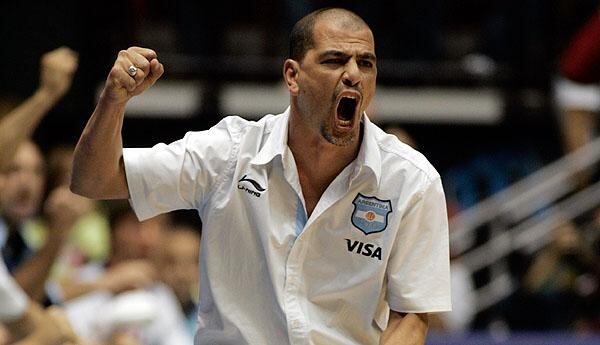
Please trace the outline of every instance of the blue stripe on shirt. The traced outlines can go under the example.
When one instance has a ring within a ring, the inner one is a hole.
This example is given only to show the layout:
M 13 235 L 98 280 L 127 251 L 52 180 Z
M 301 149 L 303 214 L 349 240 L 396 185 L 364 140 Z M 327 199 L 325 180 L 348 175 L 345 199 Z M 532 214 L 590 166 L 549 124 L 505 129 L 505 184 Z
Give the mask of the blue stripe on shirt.
M 306 212 L 305 212 L 303 204 L 299 197 L 297 199 L 296 221 L 296 236 L 299 236 L 302 232 L 306 224 L 307 220 Z

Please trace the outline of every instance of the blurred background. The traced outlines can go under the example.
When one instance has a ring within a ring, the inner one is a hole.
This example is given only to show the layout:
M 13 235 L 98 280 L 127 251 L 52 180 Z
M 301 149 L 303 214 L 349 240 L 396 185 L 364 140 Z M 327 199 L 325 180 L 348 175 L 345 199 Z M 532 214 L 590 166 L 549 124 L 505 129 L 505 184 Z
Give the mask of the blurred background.
M 600 321 L 600 190 L 597 163 L 600 158 L 600 143 L 595 138 L 600 107 L 599 60 L 592 60 L 590 70 L 579 71 L 578 55 L 595 44 L 598 53 L 600 31 L 582 32 L 586 25 L 598 25 L 599 5 L 598 0 L 493 0 L 265 1 L 117 0 L 44 2 L 35 1 L 3 1 L 0 5 L 1 46 L 0 53 L 0 114 L 6 113 L 37 89 L 41 54 L 63 45 L 79 53 L 79 66 L 68 94 L 54 107 L 37 128 L 33 137 L 45 154 L 58 145 L 74 145 L 93 109 L 98 92 L 119 50 L 135 45 L 154 48 L 165 67 L 165 75 L 152 89 L 129 104 L 123 131 L 124 146 L 135 147 L 176 140 L 189 130 L 205 130 L 227 115 L 257 118 L 267 113 L 282 113 L 289 101 L 280 76 L 287 52 L 287 36 L 294 22 L 310 11 L 325 6 L 340 6 L 354 11 L 367 21 L 375 35 L 378 64 L 378 93 L 368 113 L 374 122 L 424 153 L 439 171 L 446 190 L 450 220 L 454 312 L 434 318 L 428 344 L 599 344 Z

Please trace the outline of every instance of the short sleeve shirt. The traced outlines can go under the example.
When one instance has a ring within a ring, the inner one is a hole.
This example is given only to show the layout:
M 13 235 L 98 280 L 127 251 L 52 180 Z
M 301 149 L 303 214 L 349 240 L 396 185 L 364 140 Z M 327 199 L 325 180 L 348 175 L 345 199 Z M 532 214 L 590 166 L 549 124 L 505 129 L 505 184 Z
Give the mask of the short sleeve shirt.
M 364 115 L 362 120 L 363 138 L 357 158 L 344 169 L 327 188 L 309 218 L 306 213 L 295 161 L 287 143 L 289 109 L 282 114 L 266 116 L 256 122 L 229 116 L 207 131 L 187 133 L 184 138 L 169 145 L 159 144 L 151 148 L 125 149 L 123 154 L 132 206 L 141 220 L 176 209 L 197 209 L 203 221 L 203 235 L 201 254 L 201 295 L 195 344 L 371 344 L 376 345 L 387 324 L 389 311 L 424 313 L 450 310 L 448 234 L 445 200 L 439 174 L 422 155 L 379 129 Z

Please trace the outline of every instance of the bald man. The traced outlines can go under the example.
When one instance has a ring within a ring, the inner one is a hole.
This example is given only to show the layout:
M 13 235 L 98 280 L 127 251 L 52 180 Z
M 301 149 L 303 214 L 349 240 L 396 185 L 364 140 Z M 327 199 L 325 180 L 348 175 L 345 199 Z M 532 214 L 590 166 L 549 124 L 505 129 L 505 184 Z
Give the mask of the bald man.
M 266 115 L 256 123 L 229 116 L 208 131 L 187 133 L 184 138 L 171 144 L 144 149 L 122 149 L 121 130 L 126 102 L 152 85 L 165 71 L 153 50 L 135 47 L 120 52 L 108 77 L 101 98 L 80 139 L 76 151 L 71 189 L 93 198 L 129 198 L 140 220 L 176 209 L 197 209 L 204 225 L 201 255 L 201 286 L 196 345 L 205 344 L 423 344 L 427 330 L 427 313 L 450 310 L 448 236 L 445 201 L 439 174 L 422 155 L 372 124 L 364 112 L 375 93 L 377 66 L 373 34 L 366 23 L 354 13 L 341 9 L 325 9 L 308 14 L 295 25 L 290 36 L 290 55 L 283 65 L 283 76 L 290 94 L 290 106 L 282 115 Z

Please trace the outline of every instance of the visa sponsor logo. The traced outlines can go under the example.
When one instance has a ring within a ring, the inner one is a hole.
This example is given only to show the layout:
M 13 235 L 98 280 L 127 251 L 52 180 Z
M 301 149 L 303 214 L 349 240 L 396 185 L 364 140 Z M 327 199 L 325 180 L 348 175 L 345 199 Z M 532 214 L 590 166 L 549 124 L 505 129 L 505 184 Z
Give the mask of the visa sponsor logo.
M 351 252 L 372 258 L 377 258 L 378 260 L 382 260 L 382 248 L 371 243 L 364 243 L 360 241 L 348 239 L 345 239 L 347 244 L 347 251 Z

